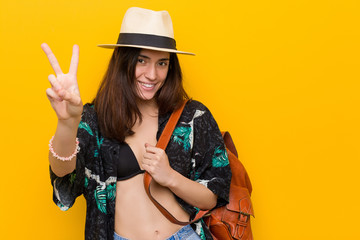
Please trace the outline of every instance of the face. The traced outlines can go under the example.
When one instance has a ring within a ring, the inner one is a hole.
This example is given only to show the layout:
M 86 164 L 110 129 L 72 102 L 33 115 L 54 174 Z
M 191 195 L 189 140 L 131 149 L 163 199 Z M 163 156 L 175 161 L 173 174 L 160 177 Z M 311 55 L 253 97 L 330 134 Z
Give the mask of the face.
M 153 99 L 157 91 L 161 88 L 164 83 L 167 76 L 168 71 L 169 67 L 170 55 L 168 52 L 154 51 L 155 50 L 142 49 L 139 55 L 135 71 L 136 85 L 138 93 L 139 98 L 143 100 L 149 100 Z

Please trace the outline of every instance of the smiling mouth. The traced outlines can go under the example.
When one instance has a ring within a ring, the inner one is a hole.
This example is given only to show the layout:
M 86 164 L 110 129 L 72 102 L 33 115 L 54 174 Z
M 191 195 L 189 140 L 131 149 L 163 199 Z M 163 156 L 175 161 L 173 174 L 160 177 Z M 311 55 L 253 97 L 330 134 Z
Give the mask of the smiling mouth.
M 153 88 L 156 84 L 147 83 L 141 82 L 139 81 L 140 84 L 146 88 Z

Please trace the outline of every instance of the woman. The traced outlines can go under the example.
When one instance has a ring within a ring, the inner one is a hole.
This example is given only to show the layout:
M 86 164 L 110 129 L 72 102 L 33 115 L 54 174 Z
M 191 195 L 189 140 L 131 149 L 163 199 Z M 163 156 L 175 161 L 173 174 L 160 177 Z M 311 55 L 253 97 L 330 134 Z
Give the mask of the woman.
M 166 11 L 157 12 L 139 8 L 130 8 L 124 16 L 118 43 L 100 46 L 115 49 L 110 61 L 109 66 L 93 103 L 83 105 L 81 100 L 76 78 L 79 54 L 79 47 L 74 45 L 69 74 L 63 74 L 54 55 L 46 44 L 41 45 L 57 76 L 49 75 L 51 88 L 47 89 L 47 95 L 58 118 L 58 125 L 54 136 L 50 142 L 49 158 L 51 179 L 54 189 L 54 201 L 62 210 L 66 210 L 72 206 L 77 196 L 83 194 L 87 202 L 87 209 L 85 235 L 85 239 L 211 239 L 211 235 L 201 220 L 185 227 L 172 223 L 161 214 L 146 195 L 143 184 L 143 174 L 145 170 L 153 176 L 152 192 L 157 200 L 181 221 L 190 221 L 199 209 L 211 209 L 227 203 L 231 174 L 223 141 L 217 125 L 208 109 L 196 100 L 188 102 L 175 129 L 166 151 L 155 147 L 172 111 L 179 107 L 187 95 L 182 86 L 182 76 L 177 54 L 192 54 L 176 50 L 171 21 L 170 17 Z

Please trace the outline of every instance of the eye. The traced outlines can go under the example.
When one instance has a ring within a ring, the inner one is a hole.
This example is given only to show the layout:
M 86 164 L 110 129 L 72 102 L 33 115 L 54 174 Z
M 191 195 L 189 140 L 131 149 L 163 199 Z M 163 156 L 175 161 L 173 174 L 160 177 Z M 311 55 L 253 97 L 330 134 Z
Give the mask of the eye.
M 164 66 L 164 67 L 168 65 L 168 63 L 164 61 L 162 61 L 158 63 L 160 66 Z
M 145 60 L 141 58 L 140 58 L 136 61 L 139 61 L 137 62 L 142 64 L 145 63 Z

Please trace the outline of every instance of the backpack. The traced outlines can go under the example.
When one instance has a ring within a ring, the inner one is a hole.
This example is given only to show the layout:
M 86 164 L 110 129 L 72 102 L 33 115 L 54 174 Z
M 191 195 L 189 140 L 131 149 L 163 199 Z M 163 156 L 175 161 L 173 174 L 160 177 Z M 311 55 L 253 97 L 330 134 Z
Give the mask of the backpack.
M 229 202 L 227 205 L 208 211 L 200 211 L 191 222 L 182 222 L 178 220 L 158 202 L 153 197 L 150 192 L 150 184 L 152 180 L 152 176 L 145 171 L 144 178 L 144 184 L 146 192 L 150 199 L 159 210 L 166 218 L 173 223 L 181 225 L 187 225 L 197 221 L 203 217 L 206 224 L 215 240 L 230 240 L 234 239 L 241 240 L 252 240 L 253 238 L 250 223 L 250 216 L 254 216 L 253 208 L 250 197 L 252 190 L 251 182 L 245 169 L 241 162 L 239 161 L 236 149 L 229 132 L 222 132 L 223 139 L 225 144 L 232 173 L 232 176 L 230 185 Z M 162 133 L 156 146 L 165 150 L 186 103 L 186 100 L 181 107 L 172 113 L 169 120 Z
M 221 132 L 224 140 L 228 155 L 229 162 L 232 172 L 229 197 L 229 202 L 227 205 L 214 209 L 209 214 L 204 217 L 204 220 L 215 240 L 229 240 L 227 239 L 249 240 L 253 239 L 250 222 L 250 216 L 254 216 L 253 208 L 250 197 L 251 196 L 252 188 L 250 180 L 246 171 L 242 163 L 239 161 L 236 149 L 229 132 Z

